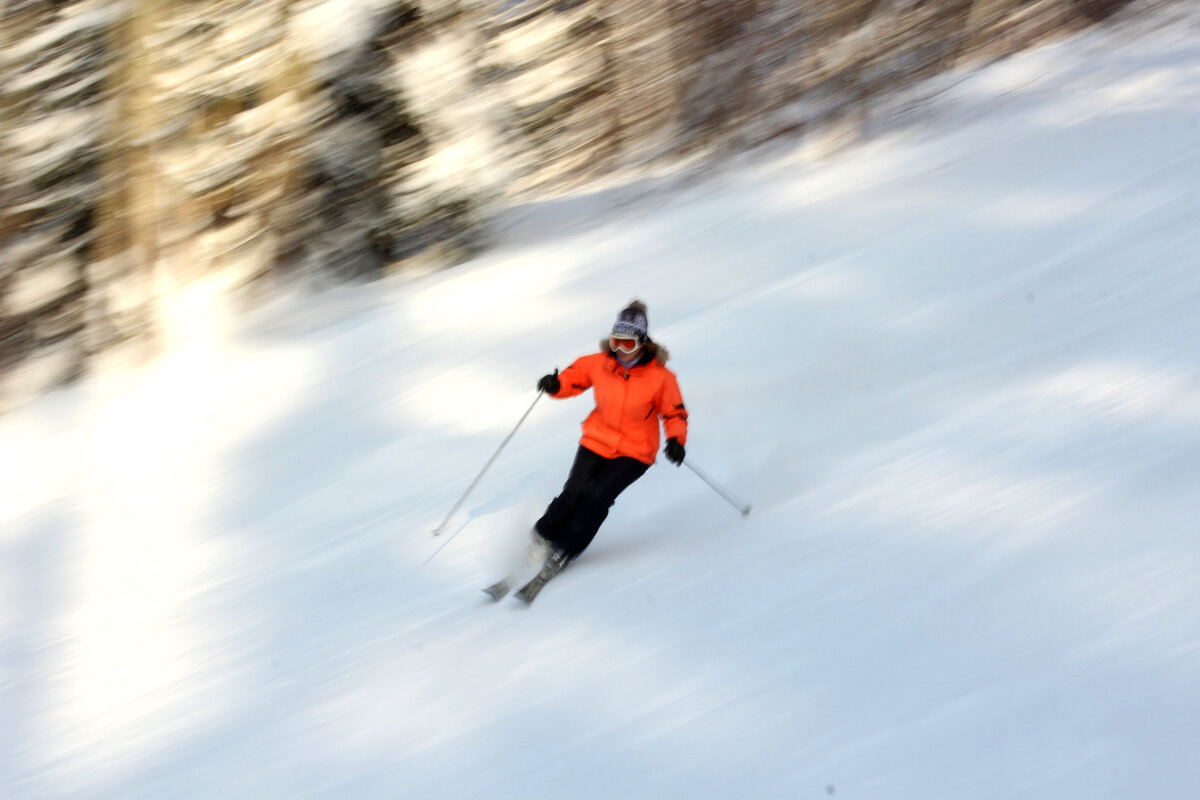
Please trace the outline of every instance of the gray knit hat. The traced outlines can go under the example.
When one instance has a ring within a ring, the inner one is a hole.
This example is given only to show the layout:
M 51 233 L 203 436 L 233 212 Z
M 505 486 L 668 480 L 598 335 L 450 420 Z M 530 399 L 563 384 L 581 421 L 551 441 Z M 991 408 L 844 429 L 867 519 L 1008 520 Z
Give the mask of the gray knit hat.
M 639 340 L 647 338 L 648 331 L 647 307 L 639 301 L 633 301 L 624 309 L 619 314 L 612 330 L 612 336 L 636 336 Z

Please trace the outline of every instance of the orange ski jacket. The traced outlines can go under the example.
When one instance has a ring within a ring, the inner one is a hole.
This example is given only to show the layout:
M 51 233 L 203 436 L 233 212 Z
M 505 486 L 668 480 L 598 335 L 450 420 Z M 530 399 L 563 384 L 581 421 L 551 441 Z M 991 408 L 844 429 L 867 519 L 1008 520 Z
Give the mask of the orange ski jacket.
M 686 444 L 688 415 L 674 373 L 665 367 L 666 350 L 648 342 L 647 352 L 637 364 L 627 369 L 619 363 L 610 350 L 580 357 L 559 374 L 560 390 L 552 397 L 561 398 L 573 397 L 592 387 L 596 406 L 582 423 L 581 446 L 605 458 L 631 457 L 647 464 L 655 463 L 660 441 L 659 423 L 660 417 L 667 436 Z

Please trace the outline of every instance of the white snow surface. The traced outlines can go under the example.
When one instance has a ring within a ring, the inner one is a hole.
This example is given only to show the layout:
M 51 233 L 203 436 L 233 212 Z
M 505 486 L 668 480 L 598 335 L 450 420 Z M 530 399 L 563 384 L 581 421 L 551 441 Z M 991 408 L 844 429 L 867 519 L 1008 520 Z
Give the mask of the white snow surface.
M 774 150 L 680 191 L 662 177 L 520 209 L 492 252 L 455 271 L 316 294 L 296 293 L 252 314 L 226 319 L 201 294 L 179 301 L 179 343 L 152 367 L 109 372 L 0 420 L 0 798 L 866 798 L 894 800 L 1126 799 L 1191 800 L 1200 796 L 1200 103 L 1200 29 L 1181 24 L 1091 32 L 962 77 L 908 124 L 820 164 Z M 620 307 L 635 296 L 648 303 L 652 335 L 668 347 L 692 416 L 687 458 L 755 510 L 745 519 L 690 471 L 661 462 L 619 500 L 592 547 L 527 608 L 486 604 L 479 589 L 496 578 L 566 474 L 591 397 L 539 402 L 440 538 L 430 535 L 534 400 L 537 377 L 595 348 Z

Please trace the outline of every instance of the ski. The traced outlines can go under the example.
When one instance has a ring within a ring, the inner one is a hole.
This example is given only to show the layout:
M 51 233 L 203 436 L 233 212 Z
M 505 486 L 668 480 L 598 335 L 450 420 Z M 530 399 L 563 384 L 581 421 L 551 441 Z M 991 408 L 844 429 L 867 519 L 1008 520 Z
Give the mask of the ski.
M 556 548 L 547 558 L 540 571 L 513 596 L 527 606 L 531 604 L 547 583 L 565 567 L 569 560 L 565 551 Z
M 531 604 L 541 590 L 548 583 L 548 579 L 544 580 L 537 576 L 535 576 L 514 595 L 514 598 L 527 606 Z
M 511 587 L 508 579 L 505 578 L 481 590 L 486 594 L 492 602 L 498 602 L 507 595 Z
M 531 532 L 531 540 L 525 550 L 523 557 L 519 562 L 512 565 L 508 573 L 498 581 L 482 590 L 493 603 L 498 602 L 508 595 L 514 585 L 519 585 L 535 574 L 545 563 L 551 551 L 551 547 L 535 530 Z

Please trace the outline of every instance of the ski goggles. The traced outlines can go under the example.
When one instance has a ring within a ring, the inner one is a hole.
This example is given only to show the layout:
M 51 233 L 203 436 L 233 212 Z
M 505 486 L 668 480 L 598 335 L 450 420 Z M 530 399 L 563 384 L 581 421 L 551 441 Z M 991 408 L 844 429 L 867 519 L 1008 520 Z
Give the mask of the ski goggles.
M 638 337 L 615 336 L 610 336 L 610 345 L 613 350 L 628 354 L 631 354 L 641 347 L 641 341 Z

